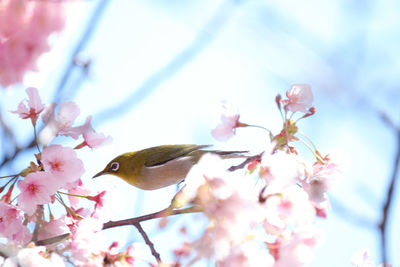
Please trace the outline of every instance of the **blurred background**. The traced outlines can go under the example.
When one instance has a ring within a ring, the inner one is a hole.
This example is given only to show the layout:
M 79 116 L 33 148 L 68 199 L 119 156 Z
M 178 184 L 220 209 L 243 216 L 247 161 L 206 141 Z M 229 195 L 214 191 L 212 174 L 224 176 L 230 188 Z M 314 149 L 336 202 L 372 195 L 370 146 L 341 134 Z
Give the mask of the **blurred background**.
M 243 122 L 265 126 L 275 132 L 280 131 L 281 119 L 274 100 L 278 93 L 283 94 L 295 83 L 307 83 L 312 86 L 317 114 L 301 122 L 300 127 L 314 142 L 322 153 L 340 152 L 347 163 L 343 179 L 331 194 L 331 208 L 327 218 L 318 220 L 318 225 L 325 233 L 325 241 L 315 252 L 315 259 L 310 266 L 351 266 L 351 256 L 360 248 L 370 248 L 372 258 L 377 264 L 382 261 L 380 224 L 384 215 L 383 208 L 389 196 L 390 204 L 386 218 L 386 228 L 388 261 L 400 267 L 400 229 L 397 223 L 400 218 L 398 191 L 396 184 L 395 157 L 399 150 L 400 104 L 400 52 L 400 2 L 393 0 L 372 1 L 364 0 L 309 1 L 271 0 L 204 0 L 200 1 L 156 0 L 88 0 L 83 2 L 71 1 L 68 5 L 67 25 L 64 32 L 50 39 L 54 49 L 39 59 L 39 72 L 25 75 L 24 86 L 16 85 L 0 92 L 1 119 L 12 129 L 16 144 L 22 148 L 31 142 L 32 132 L 26 122 L 18 119 L 8 110 L 15 110 L 21 99 L 25 98 L 25 86 L 37 86 L 44 103 L 55 101 L 75 101 L 81 109 L 80 122 L 92 114 L 95 130 L 112 136 L 113 143 L 93 151 L 81 150 L 79 155 L 85 164 L 84 182 L 95 188 L 106 188 L 117 193 L 113 220 L 128 218 L 160 210 L 167 206 L 176 189 L 174 186 L 153 192 L 144 192 L 128 186 L 121 180 L 108 176 L 91 181 L 91 177 L 115 156 L 121 153 L 156 145 L 182 143 L 212 144 L 218 149 L 245 149 L 257 154 L 264 149 L 269 135 L 258 129 L 238 129 L 236 137 L 224 143 L 216 142 L 209 133 L 218 124 L 221 101 L 227 101 L 237 108 Z M 171 259 L 171 249 L 183 243 L 178 230 L 192 216 L 176 216 L 165 229 L 160 229 L 157 220 L 142 223 L 164 260 Z M 122 244 L 143 241 L 134 227 L 125 226 L 105 231 L 111 240 L 116 239 Z M 33 150 L 23 149 L 15 159 L 2 166 L 0 174 L 8 174 L 24 168 L 31 159 Z M 2 124 L 0 162 L 16 151 Z M 311 159 L 311 155 L 304 149 L 304 157 Z M 388 194 L 390 184 L 393 190 Z

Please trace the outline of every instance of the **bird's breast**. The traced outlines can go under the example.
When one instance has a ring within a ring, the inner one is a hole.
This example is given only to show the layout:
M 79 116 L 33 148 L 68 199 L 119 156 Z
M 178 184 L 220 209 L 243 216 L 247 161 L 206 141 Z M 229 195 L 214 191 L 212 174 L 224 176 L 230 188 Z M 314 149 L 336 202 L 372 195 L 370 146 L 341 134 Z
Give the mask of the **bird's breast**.
M 186 176 L 189 171 L 193 165 L 193 160 L 191 156 L 186 156 L 171 160 L 161 165 L 157 166 L 147 167 L 143 167 L 139 177 L 135 182 L 135 186 L 145 190 L 152 190 L 157 189 L 181 182 Z

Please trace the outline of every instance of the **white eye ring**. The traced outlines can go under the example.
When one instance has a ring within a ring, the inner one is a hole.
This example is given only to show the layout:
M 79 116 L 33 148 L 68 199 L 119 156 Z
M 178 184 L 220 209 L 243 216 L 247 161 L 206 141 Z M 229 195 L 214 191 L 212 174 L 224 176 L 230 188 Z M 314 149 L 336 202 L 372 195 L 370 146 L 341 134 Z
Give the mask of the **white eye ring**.
M 113 162 L 110 167 L 110 170 L 113 171 L 114 171 L 114 172 L 119 170 L 119 163 L 117 162 Z

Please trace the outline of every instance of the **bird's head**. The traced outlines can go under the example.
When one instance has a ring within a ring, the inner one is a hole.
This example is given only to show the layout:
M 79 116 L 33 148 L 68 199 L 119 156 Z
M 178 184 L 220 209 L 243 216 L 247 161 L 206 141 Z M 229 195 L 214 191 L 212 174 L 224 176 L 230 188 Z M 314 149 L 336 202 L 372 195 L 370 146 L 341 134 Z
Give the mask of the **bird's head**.
M 127 181 L 134 173 L 133 173 L 135 169 L 139 169 L 141 167 L 135 165 L 140 164 L 131 153 L 126 153 L 119 156 L 118 156 L 109 162 L 102 171 L 101 171 L 92 177 L 94 178 L 108 174 L 116 176 L 121 178 Z

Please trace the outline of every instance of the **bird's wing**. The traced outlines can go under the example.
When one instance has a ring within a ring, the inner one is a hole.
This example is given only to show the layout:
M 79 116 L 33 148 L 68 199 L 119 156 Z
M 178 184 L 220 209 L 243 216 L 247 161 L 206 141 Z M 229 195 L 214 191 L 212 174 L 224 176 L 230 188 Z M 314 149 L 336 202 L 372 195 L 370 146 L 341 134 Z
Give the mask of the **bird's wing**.
M 185 156 L 194 151 L 200 149 L 211 146 L 209 145 L 164 145 L 158 147 L 158 153 L 153 153 L 148 156 L 145 162 L 145 166 L 147 167 L 156 166 L 163 164 L 171 160 L 181 157 Z

